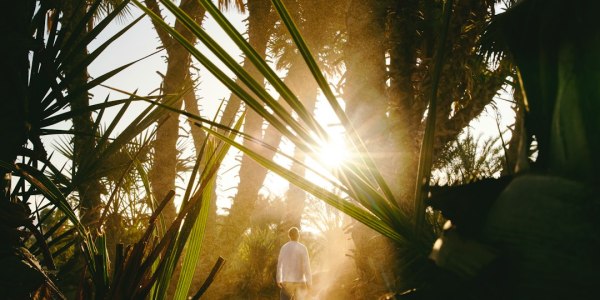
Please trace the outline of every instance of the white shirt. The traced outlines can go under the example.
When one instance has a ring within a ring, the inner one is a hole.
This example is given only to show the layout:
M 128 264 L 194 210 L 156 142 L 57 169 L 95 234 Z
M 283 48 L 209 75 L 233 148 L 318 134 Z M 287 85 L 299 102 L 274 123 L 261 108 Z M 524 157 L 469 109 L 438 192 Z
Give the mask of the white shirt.
M 302 244 L 296 241 L 290 241 L 285 244 L 282 247 L 279 254 L 277 269 L 277 282 L 305 282 L 310 286 L 312 283 L 312 279 L 308 253 L 307 248 Z

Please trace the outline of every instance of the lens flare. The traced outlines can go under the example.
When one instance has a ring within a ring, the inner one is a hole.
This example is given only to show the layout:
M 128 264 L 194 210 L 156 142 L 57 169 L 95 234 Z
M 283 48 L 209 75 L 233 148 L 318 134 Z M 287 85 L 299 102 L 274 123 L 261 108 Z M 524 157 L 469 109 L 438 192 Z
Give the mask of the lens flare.
M 346 145 L 342 137 L 333 137 L 329 142 L 324 145 L 320 147 L 320 150 L 318 154 L 321 162 L 326 166 L 331 168 L 338 167 L 348 158 L 348 154 Z

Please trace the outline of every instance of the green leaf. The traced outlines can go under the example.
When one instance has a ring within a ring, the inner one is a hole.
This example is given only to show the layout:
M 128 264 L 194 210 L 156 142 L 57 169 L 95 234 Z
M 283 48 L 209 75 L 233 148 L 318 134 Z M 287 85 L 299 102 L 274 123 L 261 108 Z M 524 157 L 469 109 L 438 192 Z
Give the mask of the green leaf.
M 176 15 L 181 18 L 191 31 L 201 40 L 210 47 L 218 58 L 239 77 L 242 82 L 274 111 L 278 118 L 263 107 L 263 104 L 258 101 L 230 78 L 208 58 L 197 49 L 179 33 L 172 28 L 163 20 L 147 8 L 141 5 L 137 0 L 132 0 L 143 10 L 158 24 L 171 35 L 185 48 L 220 81 L 245 103 L 276 128 L 289 139 L 293 141 L 298 139 L 297 135 L 310 140 L 314 138 L 294 119 L 290 113 L 286 112 L 276 100 L 244 70 L 235 61 L 226 51 L 222 48 L 188 16 L 176 6 L 168 1 L 164 1 L 166 6 Z M 295 134 L 290 131 L 290 129 L 294 130 Z
M 275 6 L 292 35 L 311 71 L 350 135 L 352 151 L 361 154 L 361 160 L 345 165 L 333 174 L 353 201 L 343 199 L 295 174 L 236 143 L 232 137 L 225 141 L 238 148 L 267 168 L 308 192 L 311 193 L 362 222 L 397 241 L 403 241 L 412 235 L 409 218 L 401 211 L 389 188 L 368 153 L 365 146 L 340 107 L 296 27 L 293 23 L 281 1 L 274 1 Z M 169 0 L 161 0 L 167 9 L 208 47 L 257 97 L 262 103 L 249 94 L 218 68 L 192 44 L 149 9 L 140 4 L 138 0 L 132 0 L 160 26 L 185 48 L 249 107 L 270 123 L 294 144 L 297 148 L 308 156 L 317 159 L 316 154 L 319 146 L 329 139 L 328 135 L 305 109 L 295 96 L 276 74 L 250 46 L 246 40 L 233 27 L 211 1 L 199 0 L 200 3 L 216 21 L 289 105 L 293 108 L 301 123 L 280 107 L 263 87 L 259 85 L 197 24 L 178 7 Z M 183 114 L 207 124 L 213 124 L 201 118 L 157 102 L 151 101 L 157 105 Z M 253 138 L 221 125 L 214 124 L 216 127 L 254 141 Z M 213 130 L 207 129 L 222 139 L 226 137 Z M 264 105 L 271 109 L 274 114 L 265 109 Z
M 309 181 L 303 177 L 291 172 L 287 169 L 277 164 L 272 161 L 261 156 L 257 153 L 227 137 L 211 129 L 205 128 L 206 131 L 238 149 L 261 165 L 295 185 L 325 202 L 384 235 L 396 241 L 401 242 L 405 241 L 404 237 L 400 236 L 394 229 L 380 219 L 376 217 L 370 212 L 352 202 L 342 198 L 334 193 L 316 184 Z
M 314 131 L 320 137 L 326 136 L 326 132 L 322 128 L 316 121 L 310 112 L 308 112 L 291 90 L 268 65 L 239 32 L 235 28 L 211 1 L 205 0 L 199 0 L 199 2 L 223 29 L 224 31 L 231 39 L 243 52 L 256 68 L 298 115 L 298 117 L 306 123 L 310 130 Z M 280 108 L 277 102 L 271 103 L 267 103 L 277 112 Z M 218 53 L 213 50 L 216 55 Z M 237 72 L 236 75 L 240 76 Z M 166 2 L 165 0 L 161 2 Z
M 216 177 L 216 173 L 229 149 L 229 146 L 221 147 L 215 143 L 211 142 L 207 138 L 208 152 L 209 156 L 204 156 L 205 165 L 199 181 L 199 185 L 194 201 L 187 202 L 183 204 L 182 211 L 190 210 L 190 215 L 188 215 L 178 238 L 178 248 L 176 253 L 175 261 L 179 259 L 179 255 L 183 252 L 183 243 L 187 247 L 178 284 L 176 290 L 175 299 L 186 299 L 190 289 L 192 280 L 200 254 L 212 195 L 214 188 Z M 243 114 L 235 124 L 234 129 L 238 131 L 241 127 L 244 118 Z M 198 162 L 202 161 L 199 157 Z
M 325 78 L 319 68 L 310 51 L 293 20 L 281 0 L 272 0 L 274 5 L 279 14 L 291 35 L 307 65 L 332 108 L 344 127 L 352 143 L 352 146 L 356 148 L 356 152 L 362 154 L 360 157 L 367 166 L 366 170 L 368 171 L 367 176 L 372 176 L 383 191 L 388 199 L 393 200 L 394 196 L 378 170 L 366 147 L 338 102 Z M 396 205 L 396 201 L 388 201 Z
M 51 180 L 46 177 L 42 172 L 30 166 L 23 164 L 14 165 L 1 161 L 0 162 L 0 167 L 15 173 L 24 178 L 32 185 L 36 187 L 45 197 L 62 211 L 74 225 L 82 239 L 82 243 L 85 256 L 92 273 L 96 272 L 95 254 L 97 251 L 91 238 L 91 236 L 87 230 L 80 222 L 73 208 L 72 208 L 63 194 L 54 184 Z
M 453 6 L 453 0 L 446 0 L 444 8 L 443 22 L 441 30 L 441 37 L 439 38 L 436 52 L 434 60 L 434 67 L 431 82 L 432 81 L 429 99 L 429 103 L 424 136 L 421 147 L 420 152 L 418 170 L 414 200 L 415 218 L 415 232 L 420 232 L 423 226 L 425 219 L 425 208 L 424 201 L 425 191 L 429 183 L 433 161 L 433 151 L 436 117 L 436 110 L 438 87 L 440 81 L 444 55 L 444 47 L 450 26 L 450 18 L 452 14 Z

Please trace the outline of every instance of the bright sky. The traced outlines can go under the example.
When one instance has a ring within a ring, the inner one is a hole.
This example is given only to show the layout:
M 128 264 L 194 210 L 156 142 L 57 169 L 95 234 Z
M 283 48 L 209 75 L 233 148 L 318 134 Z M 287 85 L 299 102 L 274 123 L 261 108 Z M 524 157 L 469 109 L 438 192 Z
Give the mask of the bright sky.
M 91 67 L 89 71 L 92 76 L 102 74 L 117 66 L 125 64 L 155 52 L 161 44 L 148 17 L 146 17 L 111 45 Z M 106 85 L 122 88 L 129 91 L 138 90 L 138 94 L 147 94 L 159 87 L 161 82 L 161 77 L 157 72 L 166 74 L 166 58 L 164 51 L 135 64 L 107 81 Z M 200 77 L 201 82 L 199 87 L 202 91 L 202 102 L 203 112 L 208 116 L 212 116 L 216 110 L 219 100 L 228 97 L 229 93 L 218 80 L 206 72 L 201 72 Z M 225 38 L 220 29 L 209 16 L 204 23 L 204 29 L 215 34 L 221 45 L 227 49 L 231 49 L 232 56 L 241 58 L 241 52 L 236 48 L 234 43 Z M 227 12 L 226 15 L 239 31 L 245 31 L 242 21 L 242 15 L 235 13 Z M 106 37 L 111 36 L 127 24 L 113 24 L 97 39 L 98 43 L 104 41 Z M 106 89 L 100 89 L 95 94 L 95 99 L 103 99 L 109 93 L 116 94 Z M 133 16 L 124 20 L 128 23 L 135 19 L 142 12 L 134 6 L 132 10 Z M 208 51 L 203 51 L 208 57 L 212 57 Z M 96 47 L 93 42 L 90 48 Z M 213 62 L 217 62 L 216 58 Z

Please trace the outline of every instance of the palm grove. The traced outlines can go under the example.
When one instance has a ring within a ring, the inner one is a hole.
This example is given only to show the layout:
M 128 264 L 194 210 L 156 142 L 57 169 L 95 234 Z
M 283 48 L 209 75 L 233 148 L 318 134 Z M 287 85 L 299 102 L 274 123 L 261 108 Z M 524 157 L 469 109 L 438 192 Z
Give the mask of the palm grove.
M 504 297 L 509 290 L 526 299 L 534 295 L 586 294 L 595 283 L 592 275 L 599 243 L 592 214 L 599 208 L 594 189 L 598 124 L 595 117 L 599 60 L 591 54 L 599 45 L 598 29 L 584 36 L 577 28 L 592 27 L 594 4 L 526 1 L 494 19 L 499 1 L 351 1 L 272 1 L 264 0 L 232 1 L 54 1 L 26 0 L 3 4 L 10 15 L 1 26 L 8 46 L 2 47 L 2 147 L 0 158 L 3 174 L 0 263 L 5 271 L 0 284 L 3 294 L 11 298 L 126 299 L 149 298 L 272 299 L 277 293 L 274 274 L 277 251 L 289 226 L 300 226 L 317 204 L 306 201 L 313 197 L 357 220 L 343 225 L 353 242 L 352 259 L 352 276 L 339 276 L 320 296 L 326 299 L 396 297 L 409 290 L 418 297 Z M 141 18 L 151 18 L 167 64 L 158 94 L 141 95 L 127 87 L 117 87 L 123 99 L 92 100 L 89 91 L 135 63 L 116 65 L 108 73 L 88 75 L 89 65 Z M 331 138 L 313 116 L 318 97 L 324 98 L 337 115 L 354 158 L 324 178 L 336 192 L 306 179 L 320 146 Z M 472 134 L 461 135 L 504 88 L 514 92 L 516 119 L 510 130 L 510 140 L 487 141 L 479 152 Z M 228 214 L 217 213 L 216 196 L 217 173 L 229 148 L 240 149 L 239 182 Z M 193 70 L 205 68 L 233 93 L 221 106 L 217 118 L 201 117 L 202 97 Z M 213 18 L 245 54 L 240 65 L 201 26 L 208 17 Z M 283 199 L 266 199 L 258 193 L 270 170 L 292 183 Z M 87 47 L 110 23 L 125 16 L 128 24 L 93 50 Z M 245 35 L 238 34 L 220 11 L 227 9 L 247 14 Z M 295 146 L 284 167 L 273 159 L 282 140 Z M 454 187 L 429 187 L 432 169 L 439 170 Z M 177 177 L 188 173 L 178 210 L 173 201 Z M 194 45 L 201 41 L 223 64 L 220 68 Z M 193 157 L 182 158 L 181 141 L 190 138 Z M 542 229 L 552 220 L 565 226 L 549 235 Z M 560 240 L 576 247 L 581 259 L 573 259 L 572 248 L 555 246 Z M 54 152 L 60 152 L 70 162 L 55 166 Z M 577 17 L 575 24 L 556 20 L 561 13 Z M 132 112 L 131 103 L 150 103 L 145 110 Z M 565 193 L 549 200 L 549 186 Z M 334 91 L 325 78 L 342 78 Z M 42 141 L 47 136 L 60 136 L 54 146 Z M 146 13 L 137 20 L 127 14 L 133 9 Z M 549 258 L 561 262 L 554 268 L 542 263 Z M 444 220 L 451 219 L 454 226 L 442 230 Z M 104 117 L 107 110 L 117 111 L 116 116 Z M 181 127 L 189 131 L 188 137 L 180 137 Z M 172 25 L 164 21 L 174 15 Z M 224 68 L 236 75 L 231 79 Z

